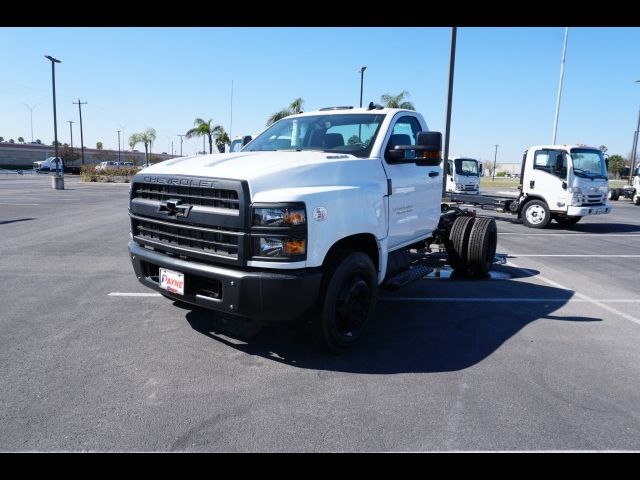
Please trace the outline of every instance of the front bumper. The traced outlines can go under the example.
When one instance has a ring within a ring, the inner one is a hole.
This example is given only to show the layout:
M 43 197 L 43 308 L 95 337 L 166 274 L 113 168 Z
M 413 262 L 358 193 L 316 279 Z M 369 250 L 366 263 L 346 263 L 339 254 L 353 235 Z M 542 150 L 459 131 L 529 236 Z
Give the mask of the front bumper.
M 141 246 L 133 241 L 129 241 L 128 247 L 135 274 L 142 284 L 171 298 L 213 310 L 263 321 L 288 321 L 296 318 L 315 305 L 322 277 L 320 268 L 281 272 L 267 271 L 248 271 L 219 267 L 181 259 L 152 251 Z M 159 287 L 158 267 L 166 268 L 185 274 L 185 295 L 173 294 Z
M 592 206 L 576 207 L 569 206 L 565 215 L 570 216 L 582 216 L 602 214 L 607 214 L 612 211 L 612 207 L 605 205 L 596 205 Z

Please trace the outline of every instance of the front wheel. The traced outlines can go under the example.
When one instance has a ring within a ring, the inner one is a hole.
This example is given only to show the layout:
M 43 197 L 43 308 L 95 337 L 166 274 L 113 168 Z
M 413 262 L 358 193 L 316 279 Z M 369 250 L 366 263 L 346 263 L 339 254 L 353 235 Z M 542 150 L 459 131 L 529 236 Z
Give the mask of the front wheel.
M 618 189 L 610 189 L 608 193 L 608 199 L 613 201 L 617 201 L 619 198 L 619 194 Z
M 549 224 L 551 217 L 549 209 L 545 201 L 539 200 L 533 200 L 525 204 L 522 213 L 522 218 L 523 222 L 527 227 L 540 229 L 544 228 Z
M 340 353 L 355 345 L 362 337 L 367 327 L 374 317 L 378 294 L 377 271 L 370 257 L 362 252 L 346 253 L 333 271 L 326 285 L 324 297 L 317 313 L 316 324 L 317 333 L 324 346 L 336 353 Z
M 576 224 L 580 221 L 582 217 L 580 216 L 569 216 L 565 217 L 557 217 L 555 218 L 556 222 L 562 226 L 571 226 Z
M 632 200 L 634 205 L 640 206 L 640 194 L 637 192 L 633 194 Z

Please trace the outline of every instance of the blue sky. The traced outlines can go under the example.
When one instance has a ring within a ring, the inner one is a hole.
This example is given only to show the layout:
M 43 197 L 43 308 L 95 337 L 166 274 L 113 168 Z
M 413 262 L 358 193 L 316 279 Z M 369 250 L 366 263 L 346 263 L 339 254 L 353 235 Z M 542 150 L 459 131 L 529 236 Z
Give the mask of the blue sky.
M 264 127 L 267 118 L 299 96 L 305 100 L 305 111 L 336 105 L 359 105 L 360 66 L 367 65 L 364 77 L 364 103 L 379 101 L 382 94 L 406 90 L 431 129 L 444 132 L 450 39 L 450 28 L 149 28 L 55 28 L 1 28 L 0 47 L 3 56 L 0 71 L 0 137 L 30 140 L 29 105 L 39 104 L 33 111 L 34 137 L 50 144 L 53 138 L 50 62 L 43 57 L 49 54 L 63 61 L 55 67 L 59 140 L 69 142 L 69 120 L 74 120 L 74 144 L 79 146 L 78 98 L 89 103 L 82 108 L 85 145 L 93 148 L 99 140 L 108 148 L 117 148 L 117 129 L 126 136 L 152 126 L 159 134 L 153 151 L 168 151 L 170 140 L 179 154 L 179 135 L 192 127 L 195 117 L 210 118 L 230 131 L 231 85 L 233 80 L 233 136 L 256 133 Z M 493 160 L 494 144 L 498 144 L 498 163 L 518 163 L 527 146 L 551 142 L 564 34 L 563 27 L 527 28 L 458 28 L 452 119 L 451 154 Z M 640 28 L 570 28 L 557 142 L 608 146 L 610 154 L 630 154 L 640 99 Z M 202 140 L 184 140 L 183 153 L 188 155 L 202 148 Z

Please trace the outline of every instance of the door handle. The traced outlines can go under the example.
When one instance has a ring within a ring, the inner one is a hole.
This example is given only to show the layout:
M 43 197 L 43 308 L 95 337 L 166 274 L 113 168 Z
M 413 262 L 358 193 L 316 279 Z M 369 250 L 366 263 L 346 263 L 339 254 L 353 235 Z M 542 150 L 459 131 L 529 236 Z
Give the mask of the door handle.
M 432 177 L 437 177 L 439 174 L 439 172 L 435 171 L 431 171 L 433 172 L 429 172 L 428 176 L 434 178 Z

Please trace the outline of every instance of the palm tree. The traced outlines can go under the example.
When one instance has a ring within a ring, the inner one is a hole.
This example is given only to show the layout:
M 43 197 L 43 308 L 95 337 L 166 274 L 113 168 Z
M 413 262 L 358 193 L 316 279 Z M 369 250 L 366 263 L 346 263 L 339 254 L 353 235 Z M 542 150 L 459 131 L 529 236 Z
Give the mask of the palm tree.
M 129 145 L 133 151 L 135 146 L 139 143 L 143 143 L 145 148 L 145 154 L 146 166 L 149 166 L 149 151 L 150 147 L 156 138 L 156 133 L 155 129 L 151 128 L 147 128 L 144 132 L 132 134 L 129 139 Z
M 286 108 L 279 111 L 270 116 L 267 122 L 267 126 L 271 125 L 279 120 L 288 116 L 296 114 L 303 113 L 302 108 L 304 101 L 302 98 L 298 97 Z
M 223 127 L 219 125 L 219 128 L 215 132 L 215 136 L 214 140 L 219 152 L 223 154 L 226 145 L 230 144 L 230 140 L 229 136 Z
M 213 135 L 222 128 L 220 125 L 212 126 L 212 119 L 210 119 L 206 122 L 200 118 L 196 118 L 194 122 L 195 127 L 186 132 L 185 136 L 189 139 L 190 138 L 202 136 L 207 136 L 209 141 L 210 153 L 212 153 L 213 141 Z
M 397 95 L 385 94 L 381 96 L 381 100 L 385 108 L 399 108 L 411 110 L 415 110 L 413 103 L 408 101 L 403 101 L 405 97 L 409 98 L 409 91 L 404 90 Z

